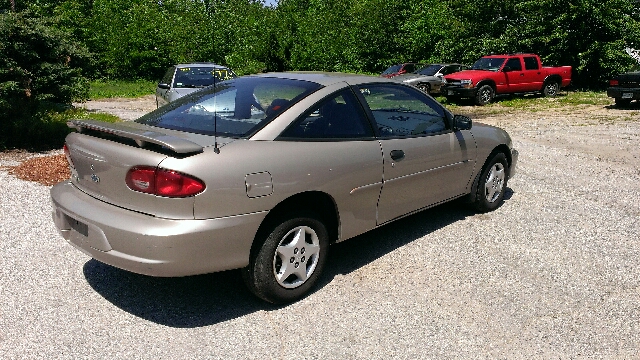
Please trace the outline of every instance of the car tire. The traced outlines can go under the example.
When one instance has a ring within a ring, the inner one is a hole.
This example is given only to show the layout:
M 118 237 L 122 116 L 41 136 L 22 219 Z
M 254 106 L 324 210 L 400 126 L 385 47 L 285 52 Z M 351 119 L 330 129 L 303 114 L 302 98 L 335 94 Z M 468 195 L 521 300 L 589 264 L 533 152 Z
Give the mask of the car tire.
M 556 81 L 551 80 L 544 83 L 542 91 L 542 94 L 546 97 L 553 97 L 557 96 L 560 87 L 558 82 Z
M 503 201 L 508 178 L 508 164 L 505 154 L 500 152 L 492 156 L 483 169 L 480 175 L 475 196 L 474 207 L 479 212 L 487 212 L 495 210 Z
M 493 100 L 495 93 L 493 89 L 490 85 L 482 85 L 478 90 L 476 94 L 475 101 L 476 105 L 483 106 L 489 103 Z
M 432 93 L 431 92 L 431 89 L 430 84 L 426 83 L 421 83 L 417 85 L 418 88 L 424 92 L 428 94 Z
M 326 226 L 313 214 L 299 214 L 285 218 L 273 227 L 260 246 L 256 248 L 252 252 L 249 266 L 243 269 L 243 279 L 250 291 L 260 298 L 268 302 L 276 304 L 283 304 L 295 301 L 306 295 L 314 285 L 322 273 L 328 252 L 329 238 Z
M 629 99 L 615 98 L 615 103 L 617 107 L 625 107 L 631 104 L 631 99 Z

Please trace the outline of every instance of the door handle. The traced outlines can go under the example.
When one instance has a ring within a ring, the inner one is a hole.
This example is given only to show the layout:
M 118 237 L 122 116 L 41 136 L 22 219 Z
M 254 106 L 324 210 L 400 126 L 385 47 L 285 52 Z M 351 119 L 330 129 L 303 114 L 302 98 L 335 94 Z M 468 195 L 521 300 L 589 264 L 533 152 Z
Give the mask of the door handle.
M 393 150 L 390 152 L 390 156 L 392 160 L 400 160 L 404 158 L 405 154 L 403 150 Z

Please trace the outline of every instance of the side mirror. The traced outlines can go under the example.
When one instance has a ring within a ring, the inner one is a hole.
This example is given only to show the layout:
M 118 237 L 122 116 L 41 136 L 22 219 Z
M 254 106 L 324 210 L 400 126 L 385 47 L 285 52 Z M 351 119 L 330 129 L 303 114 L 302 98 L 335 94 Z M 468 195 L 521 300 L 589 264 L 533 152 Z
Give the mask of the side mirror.
M 454 131 L 461 130 L 470 130 L 472 127 L 472 121 L 469 117 L 462 115 L 454 115 L 453 120 L 453 127 Z
M 165 83 L 159 83 L 158 86 L 158 88 L 168 90 L 170 89 L 170 85 Z

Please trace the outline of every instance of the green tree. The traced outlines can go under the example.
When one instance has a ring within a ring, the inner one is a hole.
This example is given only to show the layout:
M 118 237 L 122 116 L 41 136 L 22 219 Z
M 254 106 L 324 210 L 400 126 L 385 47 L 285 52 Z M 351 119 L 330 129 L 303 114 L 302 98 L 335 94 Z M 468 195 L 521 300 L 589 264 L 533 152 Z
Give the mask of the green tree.
M 3 129 L 0 139 L 0 147 L 11 147 L 26 143 L 35 147 L 48 136 L 44 128 L 39 127 L 42 113 L 68 106 L 75 100 L 86 99 L 88 92 L 88 83 L 83 74 L 83 69 L 88 63 L 90 55 L 85 47 L 70 39 L 69 34 L 53 26 L 47 18 L 34 17 L 29 13 L 6 13 L 0 15 L 0 100 L 0 119 Z

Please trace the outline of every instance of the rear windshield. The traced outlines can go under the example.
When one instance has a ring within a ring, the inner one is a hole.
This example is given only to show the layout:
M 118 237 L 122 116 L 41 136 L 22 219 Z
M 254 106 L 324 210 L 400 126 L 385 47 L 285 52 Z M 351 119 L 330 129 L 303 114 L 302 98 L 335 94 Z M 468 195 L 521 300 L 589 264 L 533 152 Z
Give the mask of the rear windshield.
M 209 86 L 216 82 L 237 77 L 230 69 L 218 67 L 194 67 L 177 67 L 173 83 L 173 88 L 192 88 Z
M 399 65 L 395 65 L 390 67 L 381 74 L 391 74 L 399 72 L 402 67 L 402 66 L 400 63 Z
M 246 137 L 251 135 L 282 112 L 311 93 L 319 89 L 321 85 L 312 82 L 297 80 L 248 76 L 220 82 L 215 85 L 188 95 L 166 105 L 140 118 L 136 122 L 163 128 L 207 135 L 214 135 L 230 137 Z

